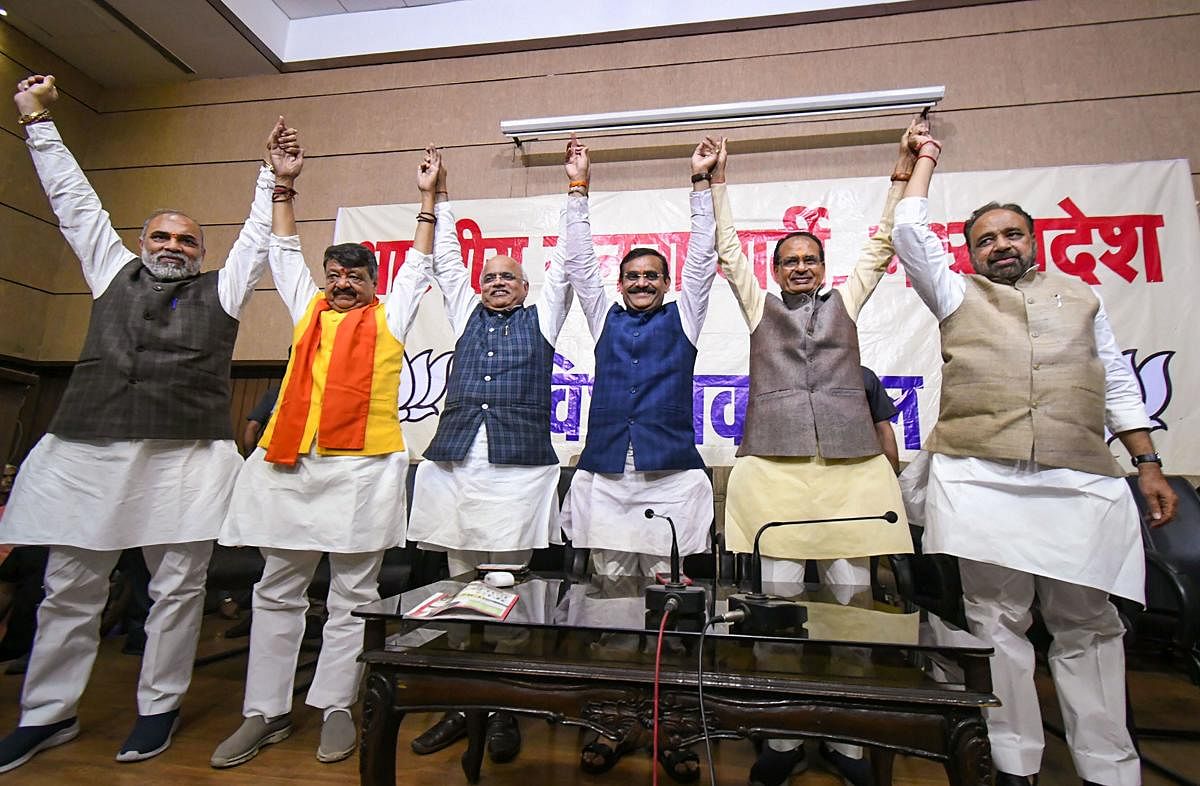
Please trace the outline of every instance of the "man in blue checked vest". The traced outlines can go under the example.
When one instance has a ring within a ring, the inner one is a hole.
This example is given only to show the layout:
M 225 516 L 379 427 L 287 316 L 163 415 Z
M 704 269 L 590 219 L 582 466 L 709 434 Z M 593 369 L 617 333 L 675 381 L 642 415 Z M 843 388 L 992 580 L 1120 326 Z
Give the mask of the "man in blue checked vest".
M 446 551 L 451 577 L 467 573 L 482 563 L 526 563 L 533 550 L 562 542 L 558 524 L 557 487 L 560 463 L 550 440 L 551 377 L 555 343 L 569 310 L 571 294 L 565 278 L 560 248 L 554 248 L 537 305 L 525 303 L 531 285 L 519 261 L 499 255 L 484 263 L 476 296 L 464 264 L 446 184 L 444 163 L 436 197 L 436 226 L 433 273 L 444 295 L 445 309 L 457 339 L 444 409 L 434 436 L 417 471 L 407 539 L 424 549 Z M 488 751 L 492 762 L 508 762 L 520 752 L 520 733 L 511 713 L 493 713 L 488 722 Z M 417 754 L 432 754 L 466 735 L 466 722 L 462 712 L 453 711 L 411 743 Z

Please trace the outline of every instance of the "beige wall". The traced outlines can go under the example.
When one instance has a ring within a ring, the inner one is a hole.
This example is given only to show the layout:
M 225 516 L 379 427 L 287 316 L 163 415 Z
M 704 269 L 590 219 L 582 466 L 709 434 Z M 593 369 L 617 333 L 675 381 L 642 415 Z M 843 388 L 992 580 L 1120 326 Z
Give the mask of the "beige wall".
M 144 215 L 165 204 L 188 210 L 207 227 L 210 259 L 222 260 L 245 214 L 263 137 L 279 113 L 303 131 L 307 161 L 296 209 L 309 256 L 330 240 L 338 206 L 415 201 L 414 170 L 427 140 L 445 146 L 453 194 L 464 199 L 553 193 L 563 188 L 557 142 L 530 143 L 522 155 L 497 132 L 500 119 L 943 84 L 948 93 L 937 114 L 938 134 L 946 143 L 942 171 L 1181 158 L 1200 163 L 1200 54 L 1200 8 L 1194 0 L 1035 0 L 782 28 L 240 79 L 210 80 L 129 91 L 103 91 L 0 23 L 0 80 L 17 81 L 23 69 L 56 70 L 71 96 L 55 115 L 124 237 L 132 244 Z M 59 239 L 9 112 L 0 116 L 0 355 L 51 361 L 72 359 L 81 344 L 89 299 L 73 260 Z M 735 141 L 729 179 L 741 182 L 886 174 L 891 169 L 894 142 L 907 118 L 895 116 L 724 129 Z M 596 190 L 655 188 L 682 184 L 695 131 L 592 139 Z M 286 314 L 274 294 L 263 290 L 251 304 L 237 347 L 237 360 L 281 359 L 287 342 Z

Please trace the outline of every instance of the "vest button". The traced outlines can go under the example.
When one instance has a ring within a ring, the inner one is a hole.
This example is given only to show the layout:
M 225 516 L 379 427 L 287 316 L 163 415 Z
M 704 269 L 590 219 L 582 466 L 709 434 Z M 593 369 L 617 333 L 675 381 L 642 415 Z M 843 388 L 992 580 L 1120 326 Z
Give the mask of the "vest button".
M 154 291 L 162 292 L 164 288 L 160 285 L 156 285 L 153 287 Z
M 1040 334 L 1036 331 L 1032 331 L 1030 334 L 1032 338 L 1038 338 Z
M 141 345 L 139 345 L 135 347 L 135 351 L 138 352 L 143 352 L 146 350 L 145 346 Z
M 138 384 L 139 380 L 139 379 L 135 377 L 131 377 L 128 381 L 130 385 L 134 385 Z
M 1040 363 L 1035 363 L 1032 368 L 1036 371 L 1036 370 L 1040 370 Z
M 1027 298 L 1027 303 L 1032 304 L 1034 303 L 1034 299 L 1032 297 L 1028 297 L 1030 298 Z
M 493 333 L 495 332 L 495 328 L 493 327 L 489 327 L 488 331 L 489 333 Z
M 628 419 L 628 424 L 632 425 L 633 423 L 634 425 L 635 419 L 631 417 L 629 418 Z
M 495 355 L 494 351 L 488 351 L 487 353 L 487 357 L 491 357 Z
M 1033 403 L 1032 401 L 1031 408 L 1033 409 L 1037 409 L 1038 407 L 1038 402 L 1034 401 Z
M 633 331 L 632 335 L 635 337 L 641 336 L 640 335 L 640 331 Z
M 633 359 L 632 362 L 633 365 L 637 365 L 639 364 L 639 360 L 637 359 Z
M 143 313 L 143 319 L 148 321 L 153 319 L 153 314 L 149 311 L 148 310 Z
M 489 382 L 492 381 L 492 377 L 489 375 L 485 375 L 483 378 L 485 382 Z
M 636 386 L 632 386 L 630 389 L 631 394 L 636 394 L 638 389 Z
M 481 409 L 483 410 L 487 410 L 489 409 L 489 405 L 488 403 L 485 403 L 481 404 Z

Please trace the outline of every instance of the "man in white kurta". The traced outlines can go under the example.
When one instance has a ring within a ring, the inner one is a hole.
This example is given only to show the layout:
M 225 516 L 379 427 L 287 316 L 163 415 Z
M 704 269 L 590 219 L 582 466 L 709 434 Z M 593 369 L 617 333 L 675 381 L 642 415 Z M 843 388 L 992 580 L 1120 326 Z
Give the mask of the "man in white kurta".
M 181 213 L 160 210 L 146 222 L 137 252 L 125 248 L 91 186 L 49 119 L 48 108 L 57 97 L 53 76 L 23 79 L 16 100 L 25 119 L 32 160 L 66 239 L 79 260 L 94 302 L 85 349 L 54 423 L 25 460 L 5 512 L 0 541 L 51 546 L 36 637 L 24 686 L 20 727 L 0 743 L 0 772 L 19 766 L 40 750 L 71 740 L 80 732 L 75 711 L 96 657 L 101 612 L 108 597 L 110 574 L 124 548 L 141 548 L 152 575 L 149 590 L 153 603 L 145 626 L 148 639 L 137 690 L 138 722 L 116 758 L 134 762 L 165 750 L 178 723 L 179 706 L 189 684 L 202 614 L 207 563 L 241 462 L 229 427 L 228 369 L 238 318 L 265 269 L 272 173 L 265 167 L 260 170 L 251 213 L 221 270 L 202 274 L 203 238 L 199 225 Z M 220 373 L 202 393 L 207 414 L 200 417 L 187 403 L 196 392 L 180 382 L 199 367 Z M 132 302 L 142 303 L 135 316 L 129 313 Z
M 434 246 L 434 275 L 443 293 L 446 313 L 456 338 L 454 363 L 437 431 L 417 470 L 407 539 L 425 549 L 446 551 L 450 576 L 461 576 L 483 563 L 525 564 L 533 551 L 561 541 L 558 519 L 557 488 L 560 464 L 550 440 L 551 381 L 554 347 L 570 306 L 570 290 L 564 277 L 561 244 L 553 251 L 537 303 L 525 305 L 530 285 L 519 261 L 506 256 L 494 256 L 482 266 L 477 297 L 464 266 L 454 213 L 447 192 L 443 165 L 436 208 L 437 224 Z M 520 734 L 513 714 L 499 711 L 488 718 L 487 751 L 494 762 L 509 762 L 520 750 Z M 435 753 L 466 734 L 466 720 L 461 712 L 449 711 L 437 724 L 413 740 L 412 749 L 419 754 Z
M 1102 439 L 1105 424 L 1135 457 L 1141 488 L 1158 526 L 1171 520 L 1176 503 L 1154 450 L 1138 383 L 1126 367 L 1099 297 L 1076 279 L 1038 271 L 1032 221 L 1018 206 L 992 203 L 976 210 L 964 228 L 976 276 L 960 276 L 949 269 L 953 261 L 929 226 L 926 194 L 941 145 L 924 137 L 917 166 L 896 212 L 895 247 L 916 292 L 941 324 L 944 366 L 941 419 L 930 438 L 923 550 L 959 556 L 966 615 L 972 632 L 996 647 L 991 664 L 994 691 L 1004 705 L 986 712 L 999 786 L 1025 784 L 1039 771 L 1044 735 L 1034 683 L 1035 652 L 1026 637 L 1035 595 L 1053 642 L 1048 655 L 1076 768 L 1086 783 L 1137 786 L 1141 767 L 1125 726 L 1123 627 L 1108 594 L 1144 601 L 1144 557 L 1134 500 Z M 1045 433 L 1088 420 L 1074 440 L 1044 439 Z M 1008 347 L 996 346 L 991 357 L 977 348 L 988 344 L 988 334 L 1005 336 L 1014 354 L 1001 360 Z M 1093 406 L 1064 406 L 1087 385 Z M 1020 456 L 1012 449 L 1014 436 L 1032 433 Z M 973 362 L 970 378 L 955 377 L 955 365 Z M 1070 366 L 1070 374 L 1050 385 L 1041 380 Z M 1073 370 L 1095 368 L 1095 393 L 1083 374 Z M 965 449 L 961 436 L 985 435 Z M 1080 335 L 1065 335 L 1077 323 Z
M 350 612 L 378 598 L 378 577 L 384 550 L 404 542 L 405 486 L 408 458 L 398 421 L 397 401 L 404 340 L 429 281 L 433 196 L 438 155 L 429 149 L 418 178 L 423 198 L 416 239 L 401 268 L 390 277 L 386 303 L 381 308 L 375 295 L 378 277 L 374 255 L 355 243 L 331 246 L 324 254 L 325 287 L 316 286 L 302 256 L 288 189 L 276 192 L 269 255 L 274 282 L 295 324 L 293 348 L 277 407 L 261 441 L 240 474 L 220 536 L 223 546 L 259 546 L 265 559 L 263 578 L 254 586 L 251 644 L 241 727 L 215 750 L 210 763 L 219 768 L 235 766 L 251 759 L 263 745 L 280 741 L 290 734 L 293 685 L 308 603 L 305 593 L 323 553 L 329 553 L 330 585 L 322 647 L 306 703 L 323 711 L 323 725 L 317 760 L 330 763 L 348 757 L 354 749 L 355 731 L 349 708 L 356 702 L 361 666 L 356 662 L 363 643 L 363 622 Z M 349 424 L 331 420 L 331 413 L 358 396 Z M 368 326 L 371 347 L 358 365 L 350 359 L 363 342 L 362 326 Z M 276 170 L 297 174 L 300 163 L 290 158 L 276 162 Z M 344 431 L 357 431 L 358 445 L 333 440 L 335 426 L 340 441 Z
M 562 511 L 562 528 L 576 548 L 589 548 L 592 567 L 597 574 L 650 576 L 668 571 L 672 532 L 665 522 L 645 519 L 646 508 L 672 519 L 678 534 L 680 556 L 707 551 L 713 511 L 713 490 L 694 446 L 690 392 L 696 351 L 716 270 L 715 233 L 709 173 L 716 161 L 716 140 L 705 140 L 691 156 L 690 227 L 687 256 L 681 270 L 679 298 L 663 303 L 671 282 L 667 262 L 657 251 L 638 247 L 626 255 L 618 269 L 621 303 L 613 303 L 607 295 L 592 239 L 587 184 L 590 167 L 586 147 L 577 144 L 567 171 L 575 183 L 568 201 L 567 234 L 567 273 L 598 347 L 586 445 Z

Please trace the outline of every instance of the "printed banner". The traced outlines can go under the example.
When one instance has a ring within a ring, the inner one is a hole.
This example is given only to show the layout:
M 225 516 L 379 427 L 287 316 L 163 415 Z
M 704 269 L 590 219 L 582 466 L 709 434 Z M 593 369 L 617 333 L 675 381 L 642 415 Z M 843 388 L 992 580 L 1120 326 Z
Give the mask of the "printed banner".
M 971 270 L 961 224 L 972 209 L 989 201 L 1018 202 L 1035 218 L 1039 266 L 1077 277 L 1095 287 L 1103 300 L 1127 363 L 1138 377 L 1155 430 L 1153 436 L 1170 473 L 1200 475 L 1200 411 L 1186 404 L 1200 388 L 1200 353 L 1186 349 L 1199 344 L 1200 326 L 1189 314 L 1188 298 L 1200 289 L 1200 229 L 1188 162 L 1175 161 L 942 174 L 934 178 L 929 213 L 957 271 Z M 814 232 L 827 244 L 827 286 L 843 282 L 879 219 L 889 182 L 881 177 L 728 186 L 740 238 L 762 288 L 779 291 L 770 274 L 770 257 L 778 237 L 800 228 Z M 894 422 L 904 461 L 911 458 L 933 426 L 938 412 L 941 358 L 937 326 L 895 260 L 858 320 L 863 361 L 880 376 L 899 410 Z M 741 436 L 748 394 L 748 331 L 728 284 L 718 277 L 700 342 L 693 387 L 694 439 L 710 465 L 731 464 Z M 475 287 L 485 259 L 503 253 L 522 261 L 531 280 L 530 301 L 536 302 L 549 255 L 557 241 L 565 195 L 454 202 L 458 236 Z M 690 219 L 687 189 L 591 194 L 591 220 L 603 275 L 616 302 L 617 263 L 631 247 L 653 246 L 671 263 L 675 287 L 688 248 Z M 400 412 L 410 449 L 417 456 L 433 435 L 455 344 L 437 287 L 426 295 L 407 343 Z M 578 305 L 573 306 L 556 346 L 552 422 L 554 444 L 564 464 L 583 449 L 594 367 L 592 340 Z M 381 292 L 413 242 L 417 204 L 341 208 L 335 231 L 336 242 L 361 242 L 378 253 Z M 1114 440 L 1113 450 L 1127 467 L 1123 450 Z

